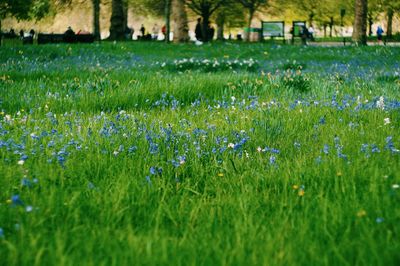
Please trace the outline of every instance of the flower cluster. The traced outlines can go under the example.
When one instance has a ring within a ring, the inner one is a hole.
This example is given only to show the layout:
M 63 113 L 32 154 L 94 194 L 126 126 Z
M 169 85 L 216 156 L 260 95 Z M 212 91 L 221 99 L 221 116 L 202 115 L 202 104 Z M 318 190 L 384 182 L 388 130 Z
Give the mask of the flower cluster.
M 155 63 L 164 68 L 174 72 L 196 71 L 203 72 L 231 71 L 249 71 L 251 72 L 259 70 L 259 65 L 257 61 L 251 58 L 249 59 L 237 59 L 233 60 L 223 59 L 205 59 L 187 58 L 177 60 L 172 61 L 174 62 Z

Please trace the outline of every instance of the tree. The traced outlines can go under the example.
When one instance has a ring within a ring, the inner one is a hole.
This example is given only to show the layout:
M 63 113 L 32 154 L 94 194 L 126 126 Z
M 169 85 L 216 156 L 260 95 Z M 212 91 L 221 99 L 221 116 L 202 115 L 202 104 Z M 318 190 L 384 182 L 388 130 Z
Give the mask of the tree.
M 387 21 L 387 30 L 386 28 L 387 33 L 387 37 L 391 38 L 393 33 L 393 18 L 395 13 L 400 11 L 400 1 L 398 0 L 379 0 L 379 3 L 381 7 L 381 11 L 386 15 Z
M 323 0 L 319 2 L 319 6 L 316 10 L 316 16 L 315 21 L 322 25 L 324 29 L 324 34 L 326 37 L 326 29 L 329 25 L 329 36 L 332 37 L 333 35 L 335 25 L 340 25 L 342 28 L 345 24 L 352 23 L 348 18 L 352 18 L 350 10 L 353 8 L 353 3 L 347 0 L 338 0 L 334 1 L 328 0 Z
M 188 20 L 187 15 L 185 7 L 185 1 L 183 0 L 172 0 L 172 12 L 174 20 L 174 41 L 177 42 L 185 42 L 189 41 L 189 37 Z
M 165 13 L 166 31 L 165 42 L 170 42 L 170 33 L 171 29 L 170 25 L 171 9 L 171 0 L 165 0 Z
M 43 18 L 50 8 L 50 4 L 49 0 L 1 0 L 0 3 L 0 46 L 1 44 L 2 34 L 1 21 L 8 16 L 14 17 L 19 20 L 34 18 L 39 19 Z
M 203 41 L 208 43 L 209 39 L 208 26 L 210 22 L 210 19 L 213 13 L 224 4 L 228 1 L 226 0 L 186 0 L 187 5 L 193 12 L 202 17 L 202 29 Z
M 124 12 L 124 0 L 112 0 L 112 9 L 110 30 L 110 34 L 109 39 L 112 40 L 123 40 L 125 36 L 124 35 L 125 31 L 126 23 Z
M 100 34 L 100 0 L 92 0 L 93 10 L 93 34 L 95 38 L 95 40 L 99 41 L 101 39 Z
M 367 43 L 367 23 L 368 5 L 368 1 L 366 0 L 355 0 L 355 5 L 354 3 L 355 11 L 354 21 L 353 28 L 353 34 L 352 38 L 355 43 L 362 45 L 366 45 Z
M 224 38 L 224 33 L 225 27 L 229 28 L 233 28 L 242 27 L 246 24 L 244 11 L 242 5 L 237 2 L 232 1 L 228 4 L 225 4 L 220 8 L 216 11 L 217 36 L 218 41 L 219 40 L 223 40 Z
M 170 29 L 170 22 L 171 12 L 173 8 L 171 8 L 172 0 L 136 0 L 135 3 L 139 10 L 143 13 L 147 13 L 154 16 L 159 17 L 164 17 L 165 21 L 166 31 L 165 41 L 169 43 Z
M 249 30 L 245 36 L 244 36 L 246 41 L 247 40 L 249 39 L 249 35 L 252 22 L 255 12 L 261 7 L 266 6 L 268 2 L 268 0 L 235 0 L 237 1 L 248 11 L 248 15 L 247 26 Z

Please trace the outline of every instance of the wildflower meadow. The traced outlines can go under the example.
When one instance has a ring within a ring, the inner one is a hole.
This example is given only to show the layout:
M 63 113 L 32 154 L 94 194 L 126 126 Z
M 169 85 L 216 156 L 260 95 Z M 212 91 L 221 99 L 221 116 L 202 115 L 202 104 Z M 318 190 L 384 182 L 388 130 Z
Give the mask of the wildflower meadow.
M 199 46 L 152 43 L 107 43 L 82 45 L 4 46 L 0 51 L 0 265 L 400 265 L 400 49 L 392 47 L 314 47 L 266 44 L 216 43 Z

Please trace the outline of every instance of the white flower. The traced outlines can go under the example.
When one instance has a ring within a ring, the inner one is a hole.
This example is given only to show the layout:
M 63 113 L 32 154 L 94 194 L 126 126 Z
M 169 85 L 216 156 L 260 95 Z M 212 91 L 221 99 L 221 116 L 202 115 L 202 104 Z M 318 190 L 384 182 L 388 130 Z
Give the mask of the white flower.
M 399 184 L 393 184 L 392 187 L 394 189 L 398 189 L 400 186 Z
M 382 95 L 376 103 L 377 108 L 382 109 L 380 110 L 384 110 L 385 107 L 384 98 Z
M 386 125 L 390 124 L 390 118 L 385 118 L 384 121 L 384 125 Z
M 4 119 L 5 117 L 5 121 L 11 121 L 11 115 L 5 115 Z
M 115 156 L 117 156 L 119 153 L 119 151 L 114 151 L 113 154 Z
M 233 143 L 229 143 L 228 146 L 228 148 L 234 148 L 235 145 Z
M 19 165 L 23 165 L 25 161 L 24 160 L 20 160 L 16 163 Z
M 257 147 L 257 151 L 260 152 L 262 151 L 262 148 L 261 147 Z

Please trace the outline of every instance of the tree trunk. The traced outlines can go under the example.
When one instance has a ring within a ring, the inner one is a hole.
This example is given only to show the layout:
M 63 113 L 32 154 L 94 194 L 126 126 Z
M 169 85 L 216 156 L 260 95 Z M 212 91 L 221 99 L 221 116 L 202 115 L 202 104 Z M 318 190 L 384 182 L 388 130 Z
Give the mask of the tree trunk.
M 124 23 L 124 5 L 123 0 L 112 0 L 112 11 L 111 18 L 110 23 L 111 21 L 110 31 L 110 35 L 109 39 L 112 40 L 123 40 L 124 38 L 124 32 L 125 28 Z
M 251 29 L 252 21 L 254 16 L 255 10 L 253 8 L 249 8 L 249 15 L 247 23 L 248 32 L 245 32 L 244 36 L 244 40 L 246 41 L 250 41 Z
M 129 7 L 128 2 L 127 0 L 123 0 L 123 18 L 124 34 L 127 28 L 128 28 L 128 11 Z
M 1 26 L 2 21 L 0 17 L 0 46 L 2 46 L 2 36 L 3 38 L 2 29 L 2 24 Z
M 367 21 L 368 5 L 368 1 L 366 0 L 355 0 L 355 16 L 353 28 L 353 33 L 352 38 L 353 40 L 356 44 L 365 45 L 367 44 Z
M 373 19 L 372 18 L 369 14 L 368 19 L 368 35 L 371 36 L 372 36 L 373 33 L 372 32 Z
M 168 43 L 170 40 L 170 35 L 171 29 L 170 25 L 171 7 L 171 0 L 166 0 L 165 3 L 165 12 L 166 28 L 166 32 L 165 41 Z
M 224 14 L 220 12 L 217 17 L 216 21 L 217 25 L 217 40 L 224 40 L 224 32 L 225 16 Z
M 209 17 L 208 12 L 207 14 L 203 14 L 202 19 L 202 28 L 203 42 L 208 42 L 209 40 L 209 31 L 208 27 L 209 23 Z
M 313 24 L 313 19 L 315 15 L 315 14 L 312 10 L 309 15 L 309 25 L 312 26 Z
M 92 0 L 93 8 L 93 33 L 96 41 L 98 41 L 101 39 L 100 32 L 100 0 Z
M 185 42 L 189 41 L 188 19 L 185 7 L 185 3 L 184 0 L 172 0 L 172 11 L 174 19 L 174 42 Z
M 330 34 L 328 35 L 332 38 L 333 37 L 333 33 L 334 19 L 333 17 L 330 17 L 330 21 L 329 25 L 330 29 Z
M 393 9 L 390 8 L 387 12 L 387 37 L 390 38 L 392 37 L 393 29 L 392 30 L 393 20 L 393 16 L 394 14 Z

